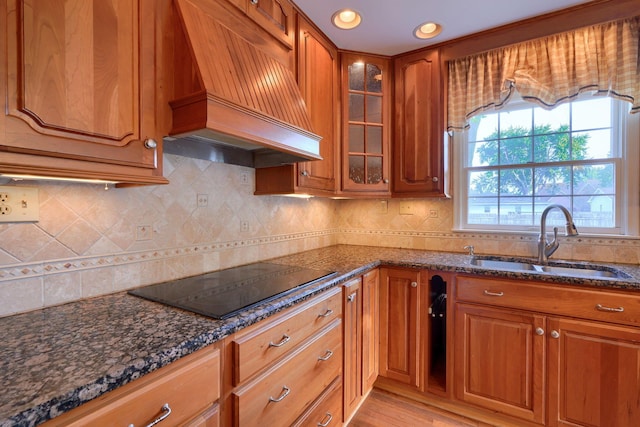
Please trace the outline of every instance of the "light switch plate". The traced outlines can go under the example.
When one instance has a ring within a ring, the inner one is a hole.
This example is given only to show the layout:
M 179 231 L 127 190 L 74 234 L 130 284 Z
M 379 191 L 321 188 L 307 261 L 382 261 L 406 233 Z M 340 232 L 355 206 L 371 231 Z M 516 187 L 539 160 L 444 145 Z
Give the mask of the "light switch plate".
M 31 187 L 0 186 L 0 223 L 15 222 L 37 222 L 39 219 L 39 210 L 38 189 Z

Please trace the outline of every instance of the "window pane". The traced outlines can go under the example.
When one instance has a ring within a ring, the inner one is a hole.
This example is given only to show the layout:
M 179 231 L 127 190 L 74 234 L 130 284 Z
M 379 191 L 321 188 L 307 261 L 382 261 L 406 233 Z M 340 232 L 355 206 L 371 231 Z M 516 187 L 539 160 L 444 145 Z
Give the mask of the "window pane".
M 382 123 L 382 97 L 380 96 L 366 95 L 366 121 L 372 123 Z
M 498 187 L 498 175 L 497 171 L 484 171 L 480 172 L 471 172 L 469 175 L 469 189 L 468 196 L 496 196 Z
M 612 147 L 611 130 L 609 129 L 577 133 L 573 133 L 573 158 L 577 160 L 586 159 L 597 159 L 612 158 Z
M 571 198 L 567 196 L 559 196 L 555 197 L 535 197 L 535 210 L 534 223 L 540 225 L 542 213 L 546 207 L 552 204 L 559 204 L 565 207 L 571 211 L 572 207 L 571 202 Z M 548 213 L 546 222 L 547 226 L 547 232 L 551 234 L 553 226 L 558 226 L 560 234 L 564 234 L 564 227 L 566 223 L 566 219 L 560 210 L 556 209 L 553 209 Z
M 367 159 L 367 184 L 376 184 L 382 182 L 382 157 L 377 157 L 369 156 Z
M 517 196 L 521 196 L 532 195 L 533 174 L 531 168 L 519 168 L 515 169 L 500 170 L 500 196 L 506 196 L 510 195 Z
M 364 144 L 364 125 L 349 124 L 349 152 L 361 153 L 365 153 Z
M 536 106 L 533 110 L 534 120 L 535 133 L 549 133 L 544 129 L 554 130 L 564 126 L 568 129 L 570 122 L 570 104 L 566 103 L 558 106 L 552 110 L 546 110 Z
M 568 131 L 568 127 L 562 127 L 553 130 L 552 133 L 539 135 L 534 137 L 534 161 L 539 163 L 544 162 L 549 162 L 566 161 L 571 159 L 570 139 Z
M 470 127 L 468 131 L 468 141 L 470 142 L 483 141 L 489 139 L 496 139 L 498 136 L 498 114 L 489 114 L 474 117 L 470 119 Z
M 382 128 L 378 126 L 367 126 L 367 153 L 382 154 Z
M 373 64 L 366 64 L 366 72 L 367 76 L 366 81 L 366 92 L 381 93 L 382 91 L 382 73 L 381 69 L 377 66 Z
M 498 165 L 498 141 L 491 141 L 487 142 L 482 142 L 470 143 L 468 146 L 468 156 L 469 162 L 468 166 L 491 166 Z
M 504 138 L 516 136 L 525 136 L 531 134 L 532 120 L 532 108 L 511 111 L 507 112 L 503 112 L 499 113 L 500 138 Z
M 349 121 L 353 121 L 364 122 L 364 95 L 358 94 L 349 94 Z
M 537 196 L 570 195 L 571 191 L 572 170 L 571 166 L 563 166 L 559 167 L 541 167 L 535 169 L 535 178 L 534 191 Z
M 608 128 L 612 126 L 611 117 L 612 99 L 607 97 L 600 97 L 581 101 L 576 101 L 572 103 L 572 130 L 583 130 L 603 128 Z
M 532 160 L 532 152 L 531 137 L 526 137 L 524 138 L 513 138 L 501 141 L 500 144 L 500 164 L 504 165 L 530 163 Z
M 589 195 L 596 196 L 602 194 L 615 194 L 615 169 L 614 164 L 601 164 L 597 165 L 582 165 L 574 167 L 574 176 L 573 193 L 577 195 Z
M 503 197 L 500 202 L 500 225 L 532 225 L 533 217 L 533 199 L 529 197 Z
M 364 63 L 357 62 L 352 64 L 348 66 L 349 82 L 349 90 L 364 91 Z
M 467 220 L 469 224 L 488 224 L 493 225 L 498 224 L 498 198 L 485 198 L 481 197 L 475 198 L 468 198 L 468 218 Z
M 592 227 L 601 228 L 614 227 L 615 221 L 615 196 L 611 195 L 599 195 L 595 196 L 580 196 L 574 198 L 576 206 L 580 206 L 580 210 L 574 209 L 573 218 L 577 228 L 584 227 Z
M 349 177 L 353 182 L 358 183 L 364 183 L 364 178 L 365 174 L 364 167 L 364 156 L 349 156 Z

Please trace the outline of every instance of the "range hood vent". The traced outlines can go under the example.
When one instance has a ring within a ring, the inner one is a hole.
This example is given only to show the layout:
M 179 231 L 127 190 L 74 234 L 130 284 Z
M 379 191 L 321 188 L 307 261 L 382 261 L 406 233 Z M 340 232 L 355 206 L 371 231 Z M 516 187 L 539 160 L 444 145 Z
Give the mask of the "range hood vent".
M 310 119 L 303 99 L 292 72 L 283 64 L 259 49 L 228 27 L 238 24 L 238 18 L 225 20 L 231 12 L 215 1 L 197 0 L 176 0 L 176 6 L 193 62 L 193 69 L 201 88 L 169 103 L 173 112 L 173 126 L 166 145 L 172 144 L 172 139 L 193 141 L 206 140 L 215 145 L 227 145 L 250 151 L 256 160 L 252 166 L 261 167 L 310 160 L 320 160 L 319 136 L 312 132 Z M 193 75 L 182 76 L 178 74 L 175 79 L 195 80 Z

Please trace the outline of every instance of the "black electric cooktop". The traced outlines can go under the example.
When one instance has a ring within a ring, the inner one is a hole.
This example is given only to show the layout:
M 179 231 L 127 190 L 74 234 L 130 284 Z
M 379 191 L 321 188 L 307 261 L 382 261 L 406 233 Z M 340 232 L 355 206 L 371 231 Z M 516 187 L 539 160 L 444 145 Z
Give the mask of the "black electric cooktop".
M 153 285 L 146 286 L 129 291 L 130 294 L 218 319 L 224 319 L 235 315 L 239 312 L 290 293 L 300 287 L 330 277 L 336 273 L 332 271 L 319 270 L 302 267 L 261 262 Z

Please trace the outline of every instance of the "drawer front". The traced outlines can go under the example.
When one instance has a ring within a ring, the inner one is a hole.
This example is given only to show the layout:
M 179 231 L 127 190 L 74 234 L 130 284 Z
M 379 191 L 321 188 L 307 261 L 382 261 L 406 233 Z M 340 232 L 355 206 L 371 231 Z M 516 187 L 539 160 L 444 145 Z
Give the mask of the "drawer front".
M 522 282 L 502 279 L 493 279 L 458 276 L 456 282 L 456 297 L 458 301 L 463 301 L 529 310 L 545 313 L 631 325 L 640 325 L 640 294 L 629 292 L 616 292 L 558 286 L 546 284 Z
M 172 412 L 162 422 L 162 426 L 174 426 L 182 424 L 211 407 L 220 395 L 220 350 L 205 349 L 177 361 L 157 371 L 119 388 L 46 423 L 46 427 L 57 426 L 126 426 L 130 425 L 146 426 L 164 414 L 162 408 L 164 404 L 168 404 Z
M 342 425 L 341 419 L 342 415 L 342 382 L 339 376 L 323 393 L 320 397 L 299 419 L 294 422 L 293 427 L 306 426 L 333 427 Z
M 342 310 L 340 287 L 336 287 L 314 298 L 310 302 L 291 308 L 274 320 L 268 320 L 267 326 L 257 325 L 238 335 L 232 343 L 234 358 L 234 385 L 238 385 L 253 375 L 262 370 L 294 348 L 300 343 L 336 319 L 341 318 Z
M 341 372 L 342 360 L 342 325 L 340 320 L 336 320 L 330 326 L 314 336 L 267 372 L 233 393 L 234 413 L 234 426 L 251 426 L 289 425 L 301 415 L 304 411 Z

